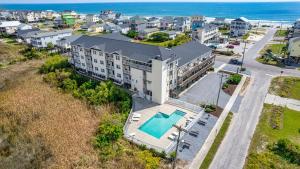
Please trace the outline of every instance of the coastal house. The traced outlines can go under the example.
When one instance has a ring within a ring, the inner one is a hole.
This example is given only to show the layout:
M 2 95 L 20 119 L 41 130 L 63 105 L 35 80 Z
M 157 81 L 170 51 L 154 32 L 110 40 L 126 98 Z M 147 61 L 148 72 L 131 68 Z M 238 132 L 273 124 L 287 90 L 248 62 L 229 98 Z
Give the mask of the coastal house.
M 288 48 L 289 58 L 293 60 L 296 63 L 300 63 L 300 35 L 299 37 L 295 37 L 290 39 L 289 42 Z
M 104 24 L 99 24 L 91 22 L 87 23 L 81 26 L 80 29 L 88 32 L 93 32 L 97 33 L 105 31 L 104 30 Z
M 23 30 L 32 29 L 32 26 L 27 24 L 21 23 L 17 28 L 17 30 Z
M 191 19 L 191 30 L 195 30 L 194 31 L 199 28 L 201 28 L 205 25 L 206 21 L 205 16 L 197 15 L 199 16 L 192 16 Z
M 167 16 L 163 17 L 160 21 L 160 29 L 163 30 L 168 30 L 166 29 L 170 30 L 173 29 L 174 21 L 173 17 L 169 16 Z
M 70 44 L 72 47 L 72 57 L 70 62 L 75 66 L 76 70 L 91 77 L 101 80 L 111 80 L 115 83 L 123 86 L 133 91 L 139 96 L 160 104 L 163 104 L 171 96 L 175 96 L 188 87 L 205 74 L 209 68 L 211 68 L 214 63 L 214 57 L 210 48 L 195 41 L 192 41 L 170 49 L 162 47 L 136 43 L 125 41 L 93 36 L 82 36 Z
M 94 14 L 87 14 L 85 20 L 86 18 L 86 22 L 87 22 L 90 23 L 88 22 L 95 23 L 100 21 L 100 17 Z
M 153 17 L 152 17 L 148 19 L 146 25 L 147 23 L 147 28 L 158 28 L 160 26 L 160 22 L 159 18 Z
M 226 18 L 222 17 L 217 17 L 211 22 L 209 23 L 222 27 L 228 24 L 226 21 Z
M 133 30 L 137 32 L 141 32 L 147 28 L 147 23 L 146 25 L 147 21 L 146 18 L 145 18 L 138 16 L 133 16 L 135 17 L 131 17 L 130 20 L 130 26 L 131 30 Z
M 177 35 L 181 34 L 181 32 L 172 31 L 166 30 L 162 32 L 169 34 L 167 35 L 169 35 L 169 39 L 175 40 L 173 39 L 175 39 Z
M 120 32 L 121 30 L 120 26 L 110 22 L 106 22 L 103 26 L 105 32 Z
M 59 47 L 61 52 L 66 53 L 64 52 L 69 52 L 71 49 L 71 43 L 73 42 L 82 36 L 83 35 L 73 35 L 71 36 L 67 36 L 62 38 L 57 41 L 57 47 Z
M 31 44 L 31 39 L 33 35 L 39 32 L 42 32 L 37 28 L 33 28 L 33 29 L 17 30 L 16 34 L 17 38 L 16 37 L 17 42 L 22 43 Z
M 115 13 L 111 10 L 103 10 L 105 11 L 101 11 L 100 14 L 100 18 L 103 20 L 112 20 L 116 19 L 116 13 Z
M 243 17 L 242 17 L 235 19 L 231 21 L 230 30 L 230 32 L 231 36 L 235 37 L 242 36 L 248 33 L 251 28 L 251 24 L 250 24 L 249 20 Z
M 130 28 L 129 24 L 121 24 L 117 26 L 121 27 L 120 28 L 120 32 L 123 34 L 127 34 L 130 29 Z
M 214 42 L 218 39 L 220 34 L 219 35 L 218 27 L 216 25 L 212 24 L 206 24 L 201 28 L 197 28 L 197 29 L 192 31 L 192 38 L 200 42 L 201 43 L 209 43 Z
M 46 48 L 48 44 L 50 44 L 57 45 L 57 41 L 65 37 L 73 35 L 72 34 L 72 30 L 66 29 L 65 30 L 61 30 L 46 32 L 38 32 L 33 35 L 32 34 L 31 40 L 31 44 L 33 47 L 40 48 Z
M 190 31 L 191 25 L 191 21 L 189 17 L 175 17 L 174 20 L 174 25 L 173 27 L 175 31 L 182 31 L 180 32 Z
M 296 20 L 296 22 L 294 24 L 291 33 L 292 31 L 291 36 L 292 38 L 299 37 L 300 37 L 300 19 Z
M 18 28 L 19 24 L 20 25 L 22 24 L 18 21 L 0 21 L 0 34 L 6 34 L 11 35 L 15 33 Z

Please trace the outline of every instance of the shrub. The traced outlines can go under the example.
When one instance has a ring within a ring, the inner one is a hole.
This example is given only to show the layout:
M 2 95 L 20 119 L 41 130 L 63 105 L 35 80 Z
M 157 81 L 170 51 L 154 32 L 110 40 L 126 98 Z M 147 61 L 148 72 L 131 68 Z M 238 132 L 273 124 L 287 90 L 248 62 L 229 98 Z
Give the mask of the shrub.
M 232 74 L 234 75 L 229 75 L 231 76 L 227 79 L 227 83 L 230 84 L 236 85 L 239 84 L 240 80 L 241 81 L 242 76 L 238 74 Z
M 70 92 L 76 90 L 78 86 L 77 87 L 77 82 L 76 81 L 69 78 L 68 78 L 64 80 L 63 83 L 62 88 L 66 91 Z
M 43 57 L 43 54 L 35 49 L 33 48 L 26 48 L 21 52 L 26 59 L 38 59 Z
M 145 162 L 145 169 L 157 169 L 159 166 L 160 162 L 160 158 L 158 157 L 153 157 L 151 152 L 147 150 L 143 150 L 145 151 L 141 151 L 137 153 L 137 154 L 139 158 L 140 159 L 141 159 L 144 164 Z
M 102 121 L 99 126 L 97 132 L 94 145 L 99 148 L 103 147 L 108 146 L 112 143 L 115 142 L 122 136 L 123 132 L 123 125 L 121 121 L 119 116 L 115 115 L 108 115 L 108 114 L 104 116 Z
M 222 89 L 227 89 L 229 86 L 230 85 L 226 82 L 225 82 L 222 87 Z
M 57 69 L 60 69 L 69 67 L 69 64 L 67 58 L 63 57 L 59 55 L 54 55 L 56 56 L 51 57 L 48 59 L 46 61 L 42 66 L 40 69 L 41 74 L 42 73 L 46 73 L 53 72 Z
M 132 30 L 128 31 L 129 32 L 125 35 L 131 38 L 136 38 L 138 36 L 138 32 Z
M 276 154 L 280 156 L 291 163 L 295 164 L 300 165 L 300 149 L 298 145 L 292 143 L 290 140 L 286 139 L 281 139 L 277 141 L 278 142 L 274 144 L 270 146 L 269 145 L 269 149 Z

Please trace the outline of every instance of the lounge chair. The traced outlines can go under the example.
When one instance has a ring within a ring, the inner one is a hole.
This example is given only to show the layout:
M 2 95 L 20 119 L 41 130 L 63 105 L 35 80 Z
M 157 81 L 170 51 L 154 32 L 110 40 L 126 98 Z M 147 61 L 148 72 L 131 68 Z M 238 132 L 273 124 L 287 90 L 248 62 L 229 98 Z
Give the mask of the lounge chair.
M 201 119 L 197 122 L 200 126 L 201 125 L 205 126 L 207 122 L 205 120 L 201 120 Z
M 132 121 L 139 121 L 141 119 L 138 117 L 132 117 Z
M 173 132 L 172 135 L 177 136 L 180 134 L 177 132 Z
M 140 118 L 141 116 L 141 114 L 137 113 L 133 113 L 133 116 L 131 117 L 136 118 Z
M 173 141 L 175 140 L 176 136 L 172 135 L 169 135 L 168 138 L 169 139 Z
M 190 130 L 189 134 L 195 137 L 197 137 L 199 135 L 199 131 L 193 131 L 195 130 L 191 131 Z

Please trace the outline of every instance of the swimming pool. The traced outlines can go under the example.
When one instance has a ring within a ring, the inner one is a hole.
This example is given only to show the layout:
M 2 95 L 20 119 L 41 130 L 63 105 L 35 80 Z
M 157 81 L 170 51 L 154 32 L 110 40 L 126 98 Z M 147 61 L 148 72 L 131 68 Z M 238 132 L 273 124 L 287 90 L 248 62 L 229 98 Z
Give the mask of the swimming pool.
M 170 116 L 161 112 L 159 112 L 152 117 L 139 127 L 139 131 L 140 130 L 154 137 L 159 139 L 165 133 L 174 125 L 172 124 L 176 124 L 186 113 L 179 110 L 175 110 Z

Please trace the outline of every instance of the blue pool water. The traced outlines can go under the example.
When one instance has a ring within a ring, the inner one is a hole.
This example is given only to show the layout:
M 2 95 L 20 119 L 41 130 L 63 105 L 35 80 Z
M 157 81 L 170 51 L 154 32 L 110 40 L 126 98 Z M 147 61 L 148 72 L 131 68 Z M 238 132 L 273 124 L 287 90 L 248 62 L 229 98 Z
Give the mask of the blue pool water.
M 170 116 L 166 114 L 159 112 L 152 117 L 142 125 L 138 129 L 158 139 L 168 131 L 172 126 L 172 125 L 177 123 L 186 113 L 179 110 L 177 110 L 170 115 Z

